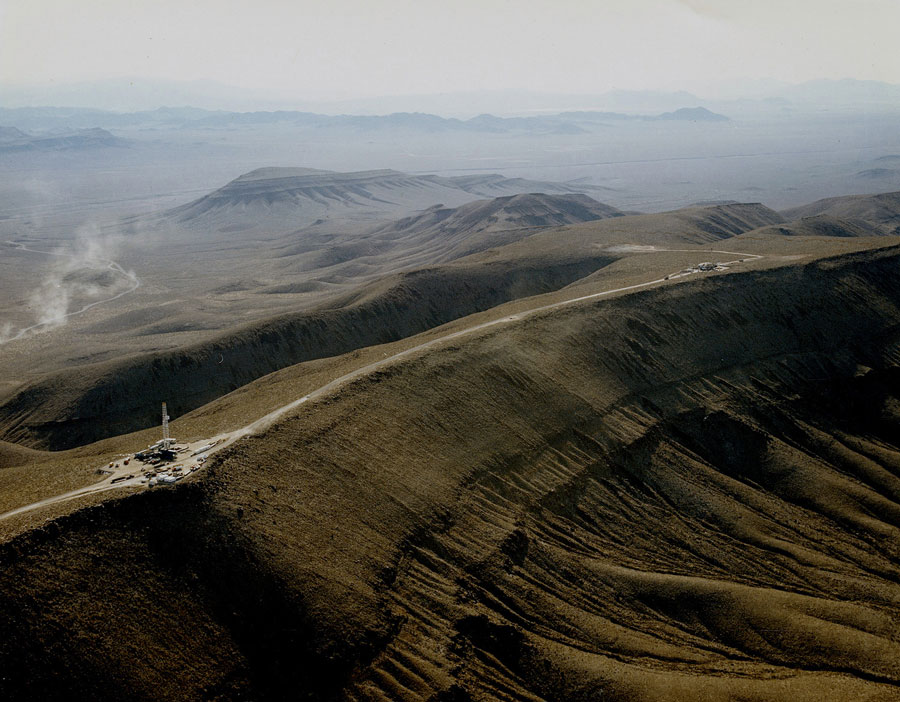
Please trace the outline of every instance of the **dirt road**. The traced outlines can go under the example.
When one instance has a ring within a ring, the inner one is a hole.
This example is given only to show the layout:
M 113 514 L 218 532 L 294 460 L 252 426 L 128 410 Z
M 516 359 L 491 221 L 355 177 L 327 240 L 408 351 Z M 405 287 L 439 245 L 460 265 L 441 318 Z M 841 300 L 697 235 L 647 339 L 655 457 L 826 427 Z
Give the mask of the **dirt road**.
M 198 440 L 188 445 L 187 455 L 212 443 L 216 445 L 203 453 L 207 456 L 219 451 L 245 436 L 259 432 L 299 406 L 327 395 L 342 385 L 405 358 L 445 343 L 486 329 L 520 320 L 539 313 L 563 308 L 577 303 L 623 292 L 637 290 L 698 273 L 694 270 L 685 269 L 650 281 L 611 289 L 532 308 L 528 310 L 472 326 L 431 340 L 383 358 L 338 377 L 314 391 L 267 414 L 242 428 L 207 439 Z M 1 520 L 39 508 L 91 494 L 119 488 L 141 486 L 140 469 L 135 464 L 127 467 L 120 464 L 119 468 L 99 483 L 30 504 L 0 515 Z M 717 250 L 673 249 L 655 249 L 645 253 L 664 252 L 715 253 L 742 257 L 720 264 L 726 266 L 763 258 L 759 255 Z M 125 480 L 120 479 L 133 474 L 133 478 Z
M 129 282 L 130 287 L 112 296 L 86 304 L 76 310 L 63 314 L 59 322 L 74 316 L 79 315 L 99 305 L 114 301 L 137 290 L 141 285 L 140 279 L 132 272 L 126 271 L 116 262 L 110 259 L 98 258 L 91 262 L 105 264 L 106 268 Z M 21 329 L 14 335 L 0 342 L 1 343 L 8 343 L 22 338 L 30 332 L 46 327 L 56 326 L 57 322 L 50 323 L 46 322 L 41 322 Z M 16 247 L 22 251 L 66 258 L 77 258 L 74 255 L 62 252 L 45 251 L 32 249 L 18 242 L 9 241 L 5 243 Z

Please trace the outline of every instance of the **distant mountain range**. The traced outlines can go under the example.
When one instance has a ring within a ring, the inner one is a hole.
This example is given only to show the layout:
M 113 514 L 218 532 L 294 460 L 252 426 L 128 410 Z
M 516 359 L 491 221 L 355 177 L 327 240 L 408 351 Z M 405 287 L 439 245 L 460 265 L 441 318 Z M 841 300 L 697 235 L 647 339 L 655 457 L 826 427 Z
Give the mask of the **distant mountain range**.
M 83 129 L 65 130 L 55 133 L 34 135 L 25 132 L 15 127 L 0 127 L 0 153 L 27 151 L 55 151 L 89 149 L 103 147 L 123 146 L 125 142 L 104 129 L 95 127 Z
M 672 112 L 663 113 L 655 118 L 659 120 L 703 122 L 725 122 L 730 121 L 728 117 L 713 112 L 703 107 L 696 107 L 692 108 L 681 108 Z
M 656 114 L 701 104 L 732 115 L 741 110 L 792 108 L 820 110 L 900 108 L 900 85 L 876 81 L 848 79 L 836 80 L 815 80 L 793 85 L 774 80 L 730 81 L 689 92 L 682 90 L 613 90 L 598 94 L 556 94 L 520 91 L 482 91 L 373 97 L 325 101 L 295 96 L 275 96 L 259 91 L 220 84 L 213 81 L 168 81 L 143 78 L 123 78 L 69 85 L 37 86 L 0 85 L 3 106 L 7 108 L 46 105 L 57 105 L 108 110 L 124 113 L 153 110 L 162 105 L 192 105 L 209 110 L 224 110 L 242 112 L 259 110 L 276 111 L 283 110 L 330 114 L 382 115 L 406 112 L 421 112 L 464 118 L 487 112 L 508 116 L 579 110 L 621 112 L 629 114 Z
M 346 173 L 306 168 L 267 167 L 254 170 L 191 202 L 158 215 L 168 222 L 191 228 L 199 235 L 218 237 L 222 233 L 257 230 L 269 233 L 286 232 L 323 222 L 327 219 L 358 220 L 368 228 L 376 221 L 388 222 L 413 212 L 421 212 L 440 203 L 439 210 L 457 207 L 481 198 L 500 198 L 531 193 L 547 193 L 541 197 L 602 192 L 605 188 L 587 183 L 566 183 L 509 178 L 496 174 L 451 177 L 409 174 L 387 169 Z M 621 214 L 617 210 L 588 199 L 588 205 L 581 201 L 512 203 L 502 202 L 517 210 L 517 217 L 511 217 L 509 210 L 476 213 L 475 219 L 486 219 L 493 214 L 499 220 L 514 219 L 501 228 L 536 226 L 526 215 L 549 217 L 548 212 L 568 212 L 573 222 Z M 471 224 L 472 213 L 467 217 L 461 216 L 455 227 L 462 228 Z M 551 219 L 545 223 L 568 223 L 569 219 Z
M 394 129 L 434 133 L 450 131 L 492 133 L 524 132 L 539 134 L 577 134 L 586 132 L 599 123 L 615 121 L 691 121 L 725 122 L 730 118 L 701 107 L 684 108 L 656 115 L 632 115 L 616 112 L 581 111 L 539 116 L 517 117 L 502 117 L 484 114 L 465 120 L 422 113 L 396 113 L 385 115 L 328 115 L 296 111 L 272 111 L 238 112 L 212 111 L 189 107 L 175 108 L 165 107 L 150 111 L 124 113 L 63 107 L 26 107 L 9 109 L 0 107 L 0 124 L 19 130 L 55 130 L 152 128 L 157 129 L 231 129 L 283 124 L 316 129 L 351 129 L 356 131 Z
M 624 216 L 622 211 L 582 194 L 563 194 L 526 193 L 485 200 L 479 200 L 454 208 L 435 205 L 421 212 L 374 229 L 374 235 L 392 239 L 414 238 L 419 241 L 434 239 L 452 251 L 453 258 L 522 238 L 521 229 L 558 226 Z M 439 261 L 446 259 L 436 256 Z
M 430 132 L 456 131 L 503 132 L 521 131 L 548 134 L 578 134 L 603 121 L 645 120 L 722 121 L 732 116 L 831 111 L 858 112 L 900 110 L 900 84 L 847 79 L 810 81 L 793 86 L 771 82 L 742 91 L 740 84 L 719 94 L 731 95 L 726 99 L 684 92 L 614 90 L 598 95 L 556 95 L 536 93 L 463 93 L 372 98 L 333 102 L 275 101 L 238 89 L 203 82 L 170 84 L 148 81 L 106 82 L 50 91 L 1 86 L 0 124 L 28 131 L 95 128 L 118 129 L 236 128 L 283 123 L 313 128 L 342 128 L 369 130 L 391 128 Z M 163 103 L 201 107 L 154 107 Z M 233 109 L 213 109 L 219 104 Z M 153 109 L 134 108 L 153 104 Z

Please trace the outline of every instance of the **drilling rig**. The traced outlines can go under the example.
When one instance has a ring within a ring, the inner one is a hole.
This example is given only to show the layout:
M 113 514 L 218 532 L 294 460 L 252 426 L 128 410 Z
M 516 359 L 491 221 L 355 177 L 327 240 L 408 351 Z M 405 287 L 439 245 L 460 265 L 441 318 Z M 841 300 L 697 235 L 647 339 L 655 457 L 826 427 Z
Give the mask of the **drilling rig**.
M 163 430 L 162 448 L 168 448 L 170 444 L 175 442 L 170 440 L 169 431 L 169 421 L 170 417 L 167 413 L 167 407 L 166 402 L 162 402 L 162 432 Z

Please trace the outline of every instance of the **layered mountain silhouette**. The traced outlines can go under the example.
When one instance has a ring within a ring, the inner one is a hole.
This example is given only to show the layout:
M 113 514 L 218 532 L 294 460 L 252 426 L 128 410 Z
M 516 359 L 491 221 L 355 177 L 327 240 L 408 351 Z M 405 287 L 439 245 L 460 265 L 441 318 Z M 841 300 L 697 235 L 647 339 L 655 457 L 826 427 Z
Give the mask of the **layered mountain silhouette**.
M 108 131 L 97 127 L 77 130 L 65 130 L 59 133 L 34 135 L 26 133 L 14 127 L 0 127 L 0 152 L 51 151 L 82 150 L 122 146 L 127 145 L 126 141 L 115 136 Z
M 349 219 L 366 222 L 391 219 L 412 211 L 425 209 L 438 203 L 454 207 L 481 197 L 493 197 L 531 192 L 560 193 L 602 192 L 603 188 L 587 183 L 557 183 L 505 177 L 494 174 L 452 177 L 408 174 L 392 170 L 380 170 L 345 173 L 307 168 L 262 168 L 242 175 L 219 189 L 192 202 L 169 211 L 162 216 L 164 220 L 192 227 L 202 227 L 204 231 L 238 231 L 242 229 L 292 230 L 325 218 Z

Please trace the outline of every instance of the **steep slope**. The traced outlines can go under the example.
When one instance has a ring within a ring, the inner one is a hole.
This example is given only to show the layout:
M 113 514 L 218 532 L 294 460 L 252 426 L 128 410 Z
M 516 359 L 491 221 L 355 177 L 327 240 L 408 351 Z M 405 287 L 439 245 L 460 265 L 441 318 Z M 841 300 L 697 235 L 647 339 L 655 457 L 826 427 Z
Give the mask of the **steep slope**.
M 762 228 L 758 230 L 761 235 L 769 233 L 787 236 L 821 236 L 844 237 L 864 237 L 879 236 L 883 234 L 881 227 L 859 219 L 846 219 L 826 214 L 807 216 L 788 223 L 786 223 Z
M 435 260 L 451 260 L 481 250 L 523 238 L 522 232 L 512 230 L 563 225 L 621 216 L 622 212 L 582 194 L 552 195 L 532 193 L 477 201 L 455 208 L 437 205 L 417 214 L 377 228 L 372 234 L 377 237 L 395 240 L 414 239 L 418 242 L 433 240 L 447 251 Z
M 0 469 L 24 463 L 41 454 L 40 452 L 15 444 L 3 441 L 0 441 Z
M 546 181 L 537 181 L 520 178 L 510 178 L 497 174 L 480 174 L 451 177 L 431 176 L 424 177 L 438 183 L 445 183 L 476 196 L 490 198 L 517 194 L 534 193 L 544 193 L 557 194 L 576 193 L 597 194 L 611 189 L 581 181 L 558 182 Z
M 704 244 L 728 238 L 767 225 L 783 221 L 782 217 L 773 210 L 758 203 L 739 203 L 702 207 L 689 208 L 660 215 L 660 220 L 664 222 L 664 231 L 660 233 L 660 238 L 692 244 Z M 646 219 L 645 225 L 655 226 L 653 219 Z
M 534 259 L 476 265 L 462 265 L 431 268 L 390 276 L 346 297 L 337 308 L 279 316 L 244 326 L 206 341 L 166 352 L 143 354 L 121 360 L 82 366 L 47 375 L 25 386 L 0 406 L 0 429 L 10 441 L 53 450 L 69 448 L 156 424 L 158 403 L 166 399 L 174 416 L 181 415 L 272 371 L 303 361 L 337 355 L 354 349 L 399 339 L 516 298 L 556 290 L 608 264 L 616 258 L 596 250 L 584 255 L 545 261 Z
M 717 241 L 781 220 L 775 212 L 757 204 L 694 208 L 661 214 L 620 217 L 537 231 L 513 243 L 473 254 L 444 267 L 407 274 L 396 281 L 375 282 L 330 301 L 329 309 L 288 314 L 247 325 L 171 351 L 139 354 L 125 359 L 70 368 L 36 378 L 0 405 L 0 438 L 39 448 L 66 448 L 155 424 L 157 402 L 167 399 L 179 415 L 267 373 L 301 361 L 343 353 L 356 348 L 397 339 L 513 299 L 560 288 L 590 274 L 628 253 L 609 249 L 611 245 L 634 242 L 680 248 Z M 335 246 L 317 253 L 311 264 L 320 276 L 323 270 L 336 277 L 356 266 L 360 258 L 373 253 L 368 242 L 363 246 Z M 405 249 L 390 251 L 395 265 L 440 259 L 454 251 L 426 237 Z
M 304 262 L 300 265 L 307 270 L 329 270 L 328 275 L 341 275 L 344 270 L 357 271 L 362 267 L 378 270 L 448 262 L 479 251 L 528 237 L 537 229 L 622 215 L 621 211 L 581 194 L 549 195 L 541 193 L 530 193 L 475 201 L 453 208 L 438 204 L 407 217 L 370 228 L 363 236 L 342 238 L 318 236 L 318 226 L 310 227 L 299 236 L 286 236 L 274 250 L 279 258 L 300 257 Z
M 182 224 L 227 227 L 232 231 L 282 225 L 287 232 L 326 216 L 347 217 L 364 214 L 369 218 L 378 213 L 386 217 L 443 202 L 459 205 L 473 198 L 465 191 L 418 177 L 388 170 L 345 173 L 299 168 L 261 168 L 243 175 L 211 193 L 167 213 L 167 218 Z
M 636 245 L 671 247 L 698 246 L 719 242 L 764 226 L 781 223 L 783 219 L 777 212 L 757 203 L 748 203 L 689 208 L 656 214 L 623 216 L 565 226 L 537 232 L 527 238 L 498 249 L 472 255 L 471 260 L 487 261 L 499 258 L 509 259 L 519 256 L 557 256 L 566 251 L 581 251 L 616 245 Z
M 448 179 L 408 175 L 392 171 L 346 173 L 294 168 L 261 168 L 242 176 L 218 190 L 179 208 L 109 221 L 100 226 L 101 237 L 77 235 L 63 250 L 88 258 L 64 258 L 50 251 L 56 244 L 36 245 L 21 233 L 11 236 L 6 263 L 8 299 L 5 307 L 12 337 L 24 333 L 12 347 L 0 343 L 0 394 L 7 395 L 25 379 L 92 361 L 110 360 L 152 350 L 166 350 L 207 339 L 231 328 L 284 313 L 317 309 L 382 276 L 444 262 L 483 247 L 497 245 L 526 234 L 510 235 L 453 250 L 456 246 L 427 236 L 385 237 L 370 234 L 377 226 L 441 203 L 456 205 L 479 198 Z M 48 315 L 33 297 L 47 271 L 62 267 L 47 264 L 69 260 L 75 267 L 88 265 L 97 241 L 129 274 L 113 269 L 98 280 L 76 279 L 84 274 L 64 270 L 65 279 L 41 292 L 40 302 L 53 301 Z M 497 176 L 487 178 L 503 192 L 517 192 L 536 183 Z M 42 320 L 90 306 L 88 314 L 69 314 L 64 325 L 33 327 Z M 116 279 L 129 284 L 130 292 L 120 288 L 101 301 L 92 294 Z M 559 185 L 559 189 L 570 191 L 575 187 Z M 541 213 L 549 223 L 551 213 Z M 39 332 L 40 339 L 25 330 Z
M 900 249 L 895 248 L 760 272 L 720 276 L 557 310 L 405 362 L 347 386 L 339 394 L 232 447 L 200 478 L 169 491 L 148 492 L 83 511 L 3 545 L 0 584 L 2 696 L 16 700 L 73 696 L 103 699 L 598 700 L 816 701 L 824 699 L 894 700 L 900 683 L 900 442 Z
M 371 221 L 380 219 L 385 221 L 440 203 L 452 207 L 486 196 L 509 195 L 529 192 L 580 193 L 601 189 L 589 184 L 569 184 L 510 179 L 499 175 L 465 176 L 453 178 L 425 175 L 412 175 L 390 170 L 379 170 L 345 173 L 313 169 L 268 167 L 246 173 L 217 190 L 194 201 L 166 212 L 162 221 L 199 230 L 211 228 L 221 232 L 254 231 L 289 232 L 325 218 Z
M 783 211 L 782 214 L 790 221 L 821 215 L 836 217 L 862 227 L 875 226 L 884 235 L 900 235 L 900 191 L 873 195 L 858 195 L 828 198 L 803 206 Z

